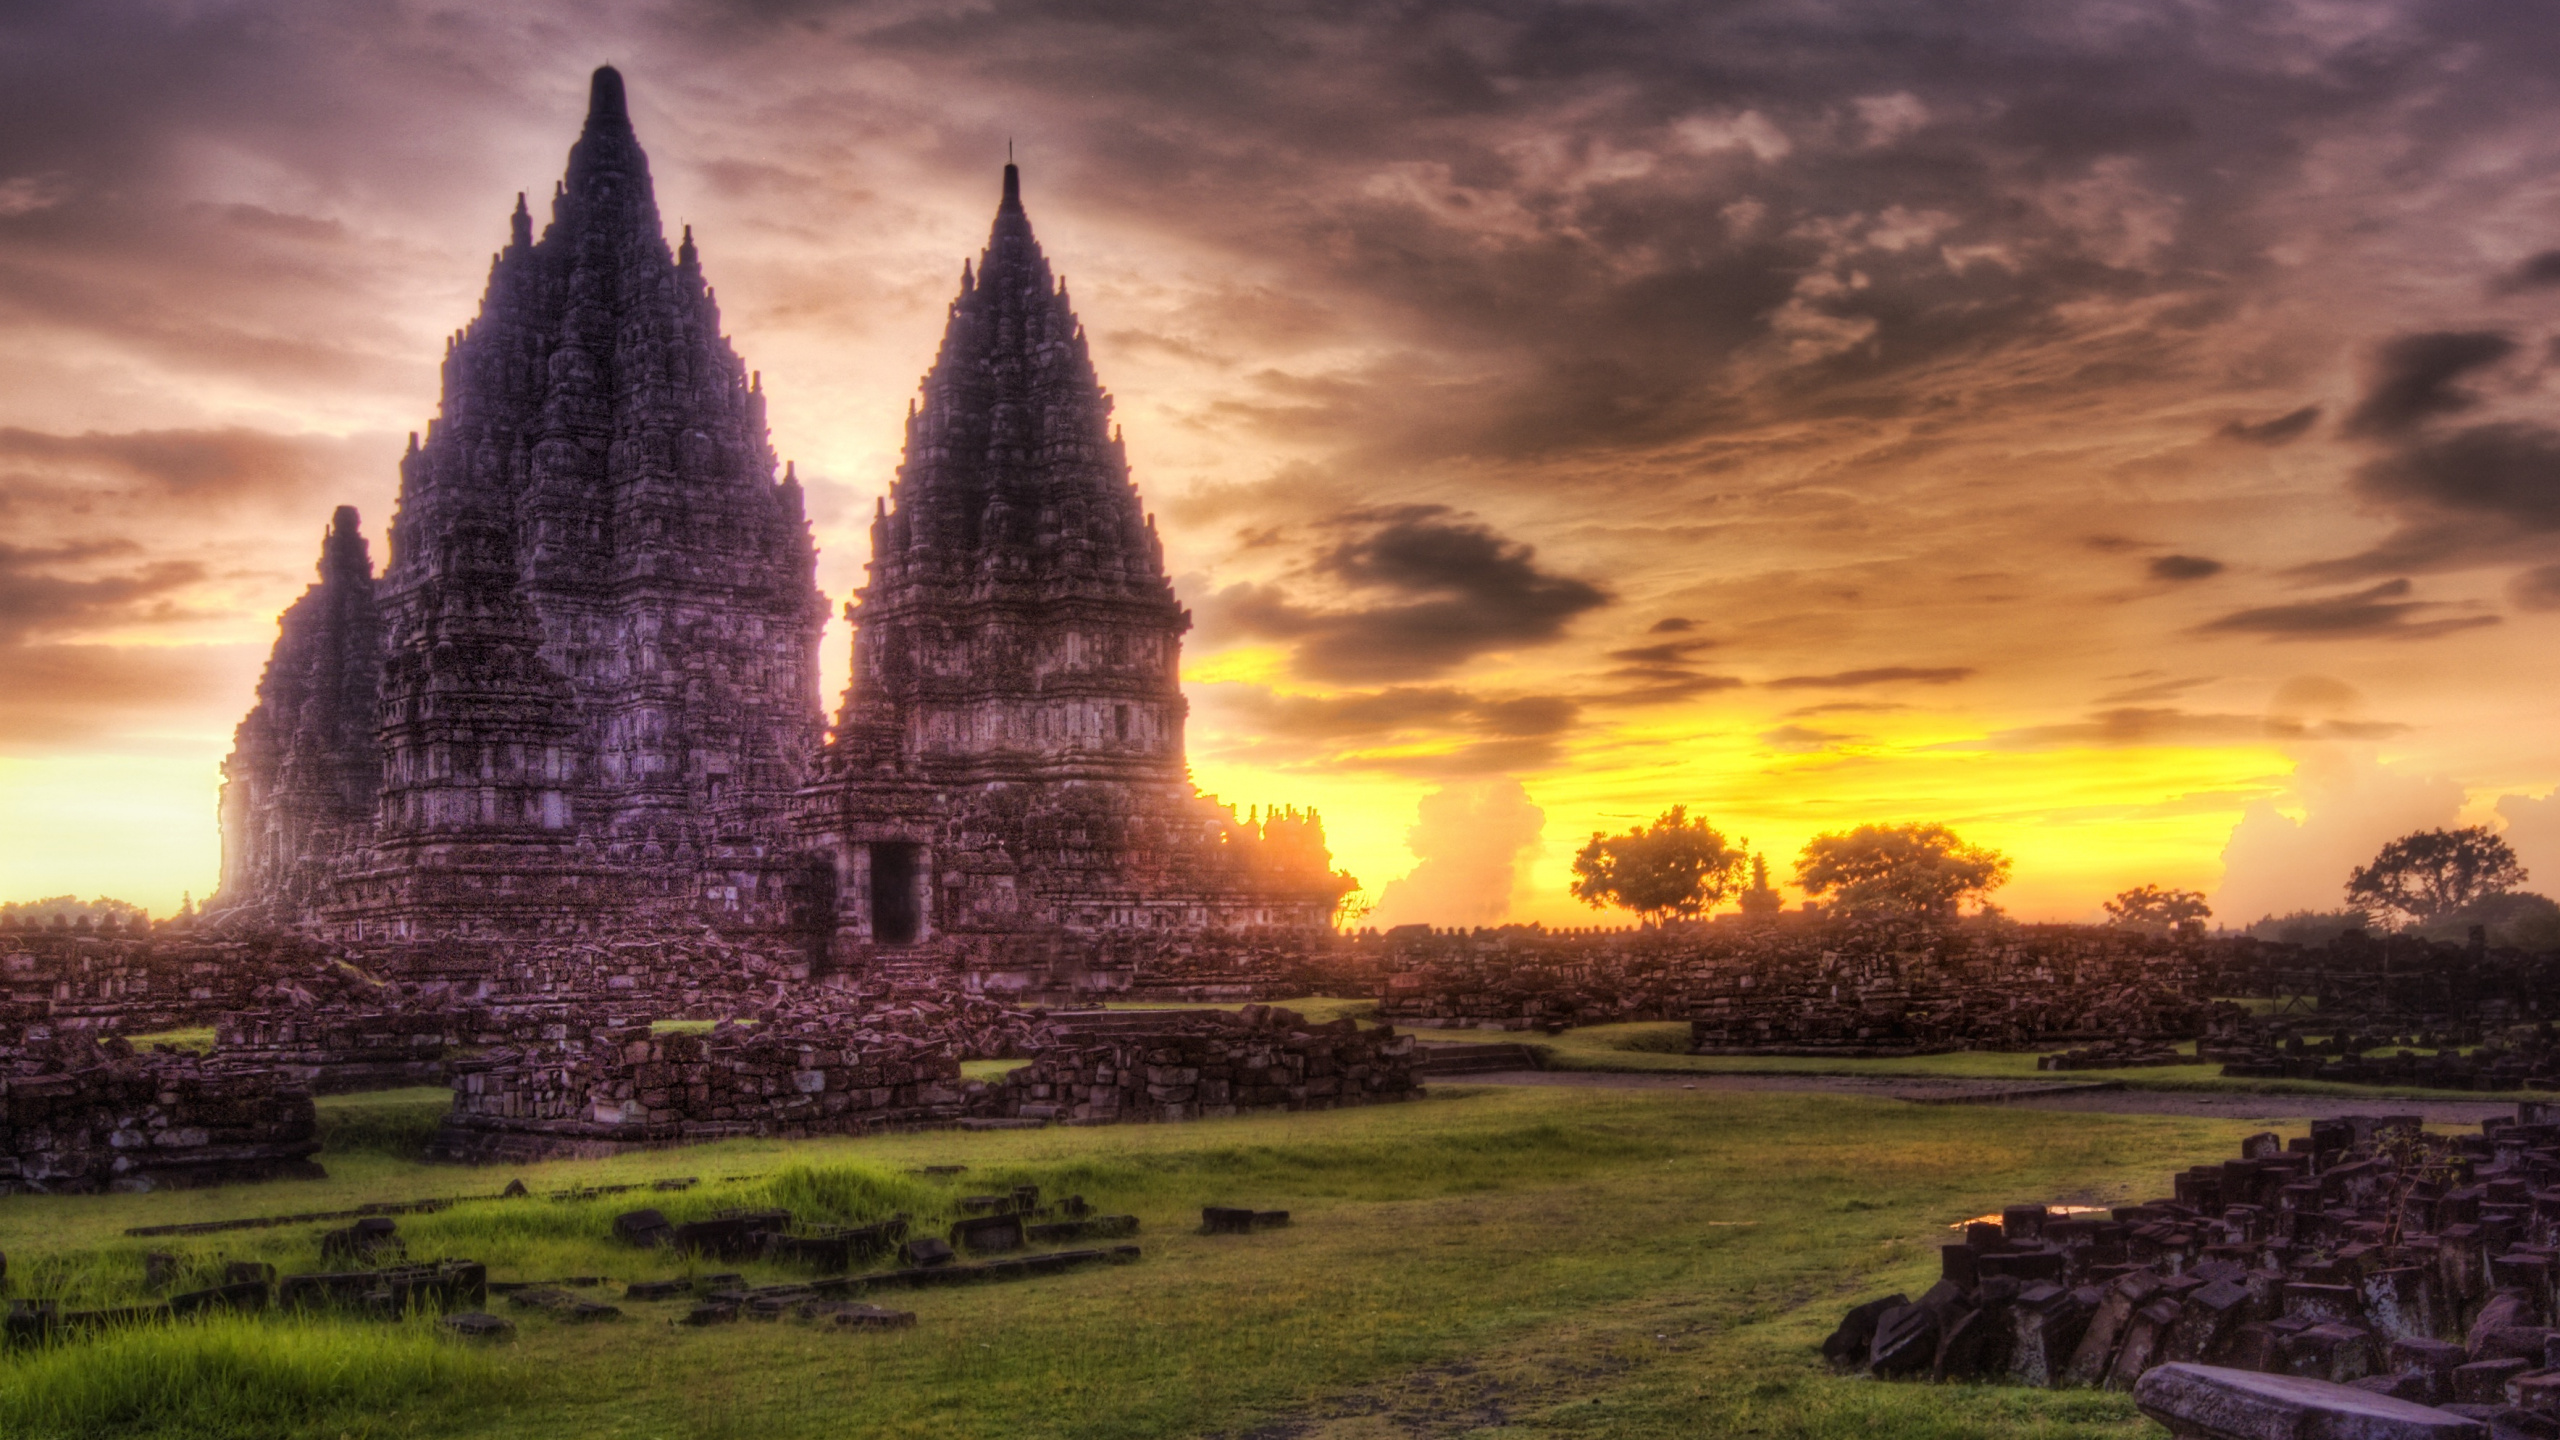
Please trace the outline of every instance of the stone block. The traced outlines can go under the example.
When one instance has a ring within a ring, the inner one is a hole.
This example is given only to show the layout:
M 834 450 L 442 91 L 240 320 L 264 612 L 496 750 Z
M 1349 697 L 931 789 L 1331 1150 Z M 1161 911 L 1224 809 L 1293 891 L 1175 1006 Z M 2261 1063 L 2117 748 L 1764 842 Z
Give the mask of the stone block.
M 2318 1380 L 2174 1362 L 2151 1369 L 2134 1388 L 2134 1400 L 2142 1412 L 2185 1440 L 2489 1440 L 2486 1425 L 2439 1409 Z

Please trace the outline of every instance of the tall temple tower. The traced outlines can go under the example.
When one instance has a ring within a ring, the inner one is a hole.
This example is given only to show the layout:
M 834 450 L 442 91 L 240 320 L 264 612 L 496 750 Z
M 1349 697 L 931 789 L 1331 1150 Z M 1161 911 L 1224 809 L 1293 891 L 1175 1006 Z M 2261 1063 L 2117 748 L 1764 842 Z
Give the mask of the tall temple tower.
M 1179 639 L 1192 622 L 1174 596 L 1152 520 L 1144 512 L 1064 284 L 1053 275 L 1021 203 L 1018 170 L 1008 163 L 990 241 L 975 267 L 965 265 L 939 353 L 907 422 L 905 459 L 872 525 L 869 576 L 845 614 L 855 627 L 851 685 L 798 812 L 805 839 L 834 862 L 840 964 L 929 944 L 962 952 L 973 970 L 1023 968 L 1097 933 L 1323 929 L 1350 880 L 1334 873 L 1314 815 L 1242 821 L 1194 792 L 1185 763 Z
M 274 662 L 225 772 L 225 880 L 217 901 L 361 935 L 562 932 L 672 916 L 778 928 L 805 866 L 791 851 L 787 806 L 821 734 L 815 650 L 826 612 L 797 480 L 775 474 L 760 386 L 725 337 L 690 234 L 669 250 L 617 71 L 595 72 L 587 117 L 539 240 L 520 196 L 507 245 L 494 259 L 479 318 L 448 342 L 440 414 L 404 459 L 386 573 L 372 580 L 346 510 L 312 597 L 331 620 L 287 618 Z M 367 725 L 343 723 L 357 666 L 315 707 L 305 651 L 347 647 L 369 625 L 379 679 Z M 284 758 L 299 747 L 368 782 L 343 781 L 332 804 L 370 809 L 370 823 L 314 834 L 296 818 L 318 803 Z

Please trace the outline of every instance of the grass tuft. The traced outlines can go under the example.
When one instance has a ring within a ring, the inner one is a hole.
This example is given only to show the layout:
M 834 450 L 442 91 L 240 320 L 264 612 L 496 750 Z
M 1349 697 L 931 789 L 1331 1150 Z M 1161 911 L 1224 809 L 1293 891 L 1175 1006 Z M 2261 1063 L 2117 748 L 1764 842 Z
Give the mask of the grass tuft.
M 500 1360 L 442 1337 L 429 1321 L 369 1325 L 225 1316 L 187 1322 L 147 1324 L 0 1358 L 0 1434 L 44 1440 L 136 1434 L 185 1435 L 210 1440 L 315 1434 L 366 1437 L 411 1433 L 398 1413 L 431 1397 L 448 1405 L 495 1397 L 508 1377 Z

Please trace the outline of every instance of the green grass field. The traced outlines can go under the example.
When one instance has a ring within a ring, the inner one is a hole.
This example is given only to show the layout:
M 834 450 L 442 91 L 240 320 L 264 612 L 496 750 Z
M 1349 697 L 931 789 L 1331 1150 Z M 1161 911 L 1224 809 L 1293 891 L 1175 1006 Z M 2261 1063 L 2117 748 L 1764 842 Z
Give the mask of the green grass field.
M 416 1324 L 258 1318 L 157 1326 L 0 1358 L 0 1433 L 12 1436 L 1081 1437 L 1492 1435 L 2055 1436 L 2154 1434 L 2119 1395 L 1877 1384 L 1828 1376 L 1812 1349 L 1850 1302 L 1929 1283 L 1948 1223 L 2023 1199 L 2109 1201 L 2160 1193 L 2171 1170 L 2231 1150 L 2245 1123 L 1923 1106 L 1817 1096 L 1442 1088 L 1419 1105 L 1183 1124 L 723 1145 L 508 1170 L 425 1167 L 403 1157 L 439 1091 L 333 1098 L 324 1105 L 331 1179 L 138 1196 L 16 1197 L 0 1203 L 12 1292 L 105 1303 L 137 1299 L 147 1249 L 316 1269 L 318 1225 L 141 1241 L 123 1227 L 494 1192 L 520 1174 L 534 1198 L 476 1201 L 399 1221 L 413 1258 L 477 1257 L 499 1278 L 661 1278 L 687 1272 L 683 1260 L 608 1242 L 611 1214 L 652 1203 L 679 1219 L 729 1205 L 782 1204 L 811 1221 L 859 1221 L 903 1209 L 928 1228 L 948 1221 L 956 1196 L 1028 1182 L 1142 1218 L 1140 1264 L 894 1300 L 919 1316 L 906 1333 L 827 1334 L 789 1322 L 680 1329 L 676 1303 L 626 1303 L 627 1319 L 577 1328 L 521 1315 L 515 1341 L 477 1348 Z M 1240 1238 L 1191 1234 L 1210 1202 L 1291 1209 L 1291 1228 Z M 678 1175 L 704 1182 L 683 1193 L 553 1201 L 565 1187 Z M 949 1180 L 914 1173 L 928 1163 L 970 1166 Z

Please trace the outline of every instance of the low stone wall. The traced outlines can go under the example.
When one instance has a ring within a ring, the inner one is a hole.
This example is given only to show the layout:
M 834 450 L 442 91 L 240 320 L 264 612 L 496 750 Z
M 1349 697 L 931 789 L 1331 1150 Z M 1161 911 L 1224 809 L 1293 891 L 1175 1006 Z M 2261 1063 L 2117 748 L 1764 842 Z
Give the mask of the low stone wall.
M 137 1054 L 124 1041 L 71 1038 L 0 1049 L 0 1192 L 75 1193 L 134 1191 L 285 1177 L 318 1177 L 322 1172 L 309 1158 L 320 1148 L 311 1093 L 269 1069 L 234 1067 L 169 1052 Z
M 723 1024 L 706 1033 L 653 1034 L 646 1025 L 600 1027 L 553 1045 L 500 1049 L 485 1056 L 453 1062 L 455 1102 L 433 1151 L 437 1158 L 471 1161 L 607 1154 L 641 1147 L 746 1136 L 798 1137 L 847 1133 L 957 1120 L 967 1112 L 969 1093 L 950 1048 L 848 1023 L 812 1020 L 790 1027 Z
M 1420 1098 L 1415 1041 L 1388 1028 L 1362 1030 L 1350 1019 L 1312 1026 L 1290 1010 L 1251 1005 L 1232 1015 L 1218 1012 L 1177 1016 L 1151 1032 L 1098 1032 L 1066 1036 L 989 1092 L 991 1113 L 999 1117 L 1090 1122 L 1188 1119 L 1266 1111 L 1316 1110 Z
M 223 939 L 172 932 L 113 935 L 42 931 L 0 932 L 0 1026 L 50 1035 L 80 1032 L 133 1034 L 210 1024 L 220 1011 L 248 1004 L 258 986 L 326 964 L 328 948 L 302 936 L 276 935 Z

